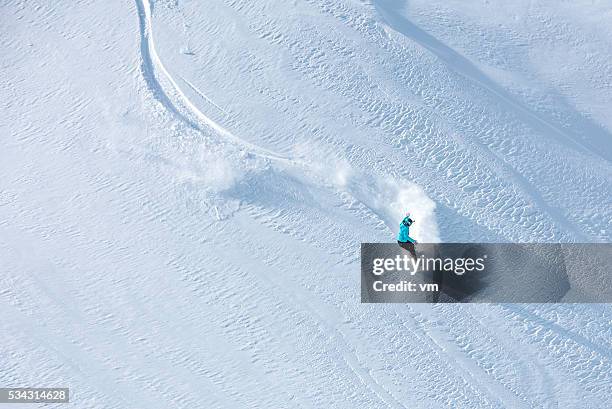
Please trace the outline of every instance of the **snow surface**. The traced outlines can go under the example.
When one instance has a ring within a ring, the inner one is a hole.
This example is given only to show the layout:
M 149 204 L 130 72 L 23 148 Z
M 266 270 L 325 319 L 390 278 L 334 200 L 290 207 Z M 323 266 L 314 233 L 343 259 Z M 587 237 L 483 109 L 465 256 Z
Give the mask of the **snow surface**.
M 610 242 L 612 215 L 612 10 L 607 2 L 386 0 L 270 1 L 121 0 L 55 2 L 4 0 L 0 9 L 0 386 L 70 386 L 73 401 L 61 408 L 230 408 L 253 407 L 417 408 L 424 407 L 612 408 L 612 310 L 609 305 L 362 305 L 359 301 L 359 242 L 392 242 L 399 216 L 409 208 L 417 220 L 413 231 L 420 241 Z

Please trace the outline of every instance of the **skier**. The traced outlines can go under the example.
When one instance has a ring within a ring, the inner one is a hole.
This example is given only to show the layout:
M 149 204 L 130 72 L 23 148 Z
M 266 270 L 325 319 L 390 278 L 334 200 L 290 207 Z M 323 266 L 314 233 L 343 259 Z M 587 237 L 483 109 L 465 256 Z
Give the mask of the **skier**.
M 414 245 L 418 242 L 409 236 L 409 227 L 416 221 L 410 217 L 410 213 L 406 213 L 406 215 L 400 224 L 400 227 L 397 239 L 398 245 L 402 248 L 406 250 L 416 259 L 417 257 Z

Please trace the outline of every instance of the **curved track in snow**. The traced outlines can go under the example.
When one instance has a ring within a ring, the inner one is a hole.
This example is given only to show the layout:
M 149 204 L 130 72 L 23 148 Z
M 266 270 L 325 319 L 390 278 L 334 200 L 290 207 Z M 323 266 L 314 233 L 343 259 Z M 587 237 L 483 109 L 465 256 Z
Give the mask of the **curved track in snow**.
M 149 89 L 153 95 L 168 112 L 194 130 L 202 132 L 201 124 L 209 128 L 225 140 L 231 142 L 235 147 L 244 149 L 248 153 L 289 166 L 301 173 L 305 171 L 309 174 L 318 171 L 313 169 L 312 159 L 303 160 L 287 157 L 248 142 L 237 136 L 202 112 L 181 89 L 177 81 L 165 67 L 155 47 L 152 16 L 153 10 L 153 3 L 149 0 L 135 0 L 139 18 L 140 44 L 142 59 L 141 71 Z M 350 195 L 352 200 L 362 202 L 369 210 L 369 217 L 373 216 L 377 218 L 392 232 L 395 225 L 394 219 L 397 215 L 373 201 L 372 197 L 377 195 L 378 182 L 365 180 L 372 177 L 366 173 L 359 175 L 350 175 L 360 177 L 349 186 L 342 186 L 340 190 L 346 195 Z M 227 113 L 205 95 L 189 80 L 182 78 L 182 81 L 205 100 L 220 111 L 227 115 Z M 324 175 L 322 183 L 329 184 L 329 175 Z M 171 89 L 166 91 L 162 82 L 166 82 Z M 305 183 L 312 183 L 309 176 L 305 176 Z M 385 200 L 394 198 L 387 196 Z
M 143 61 L 142 66 L 143 74 L 151 91 L 165 108 L 179 119 L 196 129 L 200 129 L 198 125 L 177 108 L 156 77 L 161 74 L 164 80 L 169 83 L 182 104 L 202 123 L 224 138 L 238 146 L 246 149 L 251 153 L 273 160 L 292 163 L 291 159 L 279 155 L 238 138 L 225 128 L 199 110 L 191 101 L 181 89 L 174 77 L 170 74 L 160 59 L 155 47 L 152 18 L 152 3 L 148 0 L 135 0 L 138 9 L 140 33 L 141 51 Z

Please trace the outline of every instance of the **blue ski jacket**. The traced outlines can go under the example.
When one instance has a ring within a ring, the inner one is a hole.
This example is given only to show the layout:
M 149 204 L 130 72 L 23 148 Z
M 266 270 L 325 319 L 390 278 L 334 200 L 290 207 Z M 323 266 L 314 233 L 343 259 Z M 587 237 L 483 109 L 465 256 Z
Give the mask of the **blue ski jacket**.
M 413 243 L 416 241 L 410 237 L 409 234 L 409 230 L 408 223 L 404 223 L 410 218 L 408 216 L 402 220 L 397 238 L 398 243 L 399 242 L 408 242 Z

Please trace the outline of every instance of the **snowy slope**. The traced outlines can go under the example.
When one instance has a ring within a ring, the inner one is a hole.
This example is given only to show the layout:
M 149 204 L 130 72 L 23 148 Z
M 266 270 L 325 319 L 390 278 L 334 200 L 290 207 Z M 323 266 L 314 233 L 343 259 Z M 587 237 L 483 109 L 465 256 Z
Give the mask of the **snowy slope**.
M 358 247 L 361 241 L 392 241 L 398 218 L 407 207 L 416 215 L 415 236 L 422 241 L 610 241 L 611 199 L 612 15 L 605 3 L 569 3 L 414 1 L 164 1 L 52 2 L 7 0 L 0 5 L 0 119 L 0 357 L 0 386 L 70 386 L 75 408 L 392 407 L 612 407 L 612 309 L 606 305 L 360 305 Z

